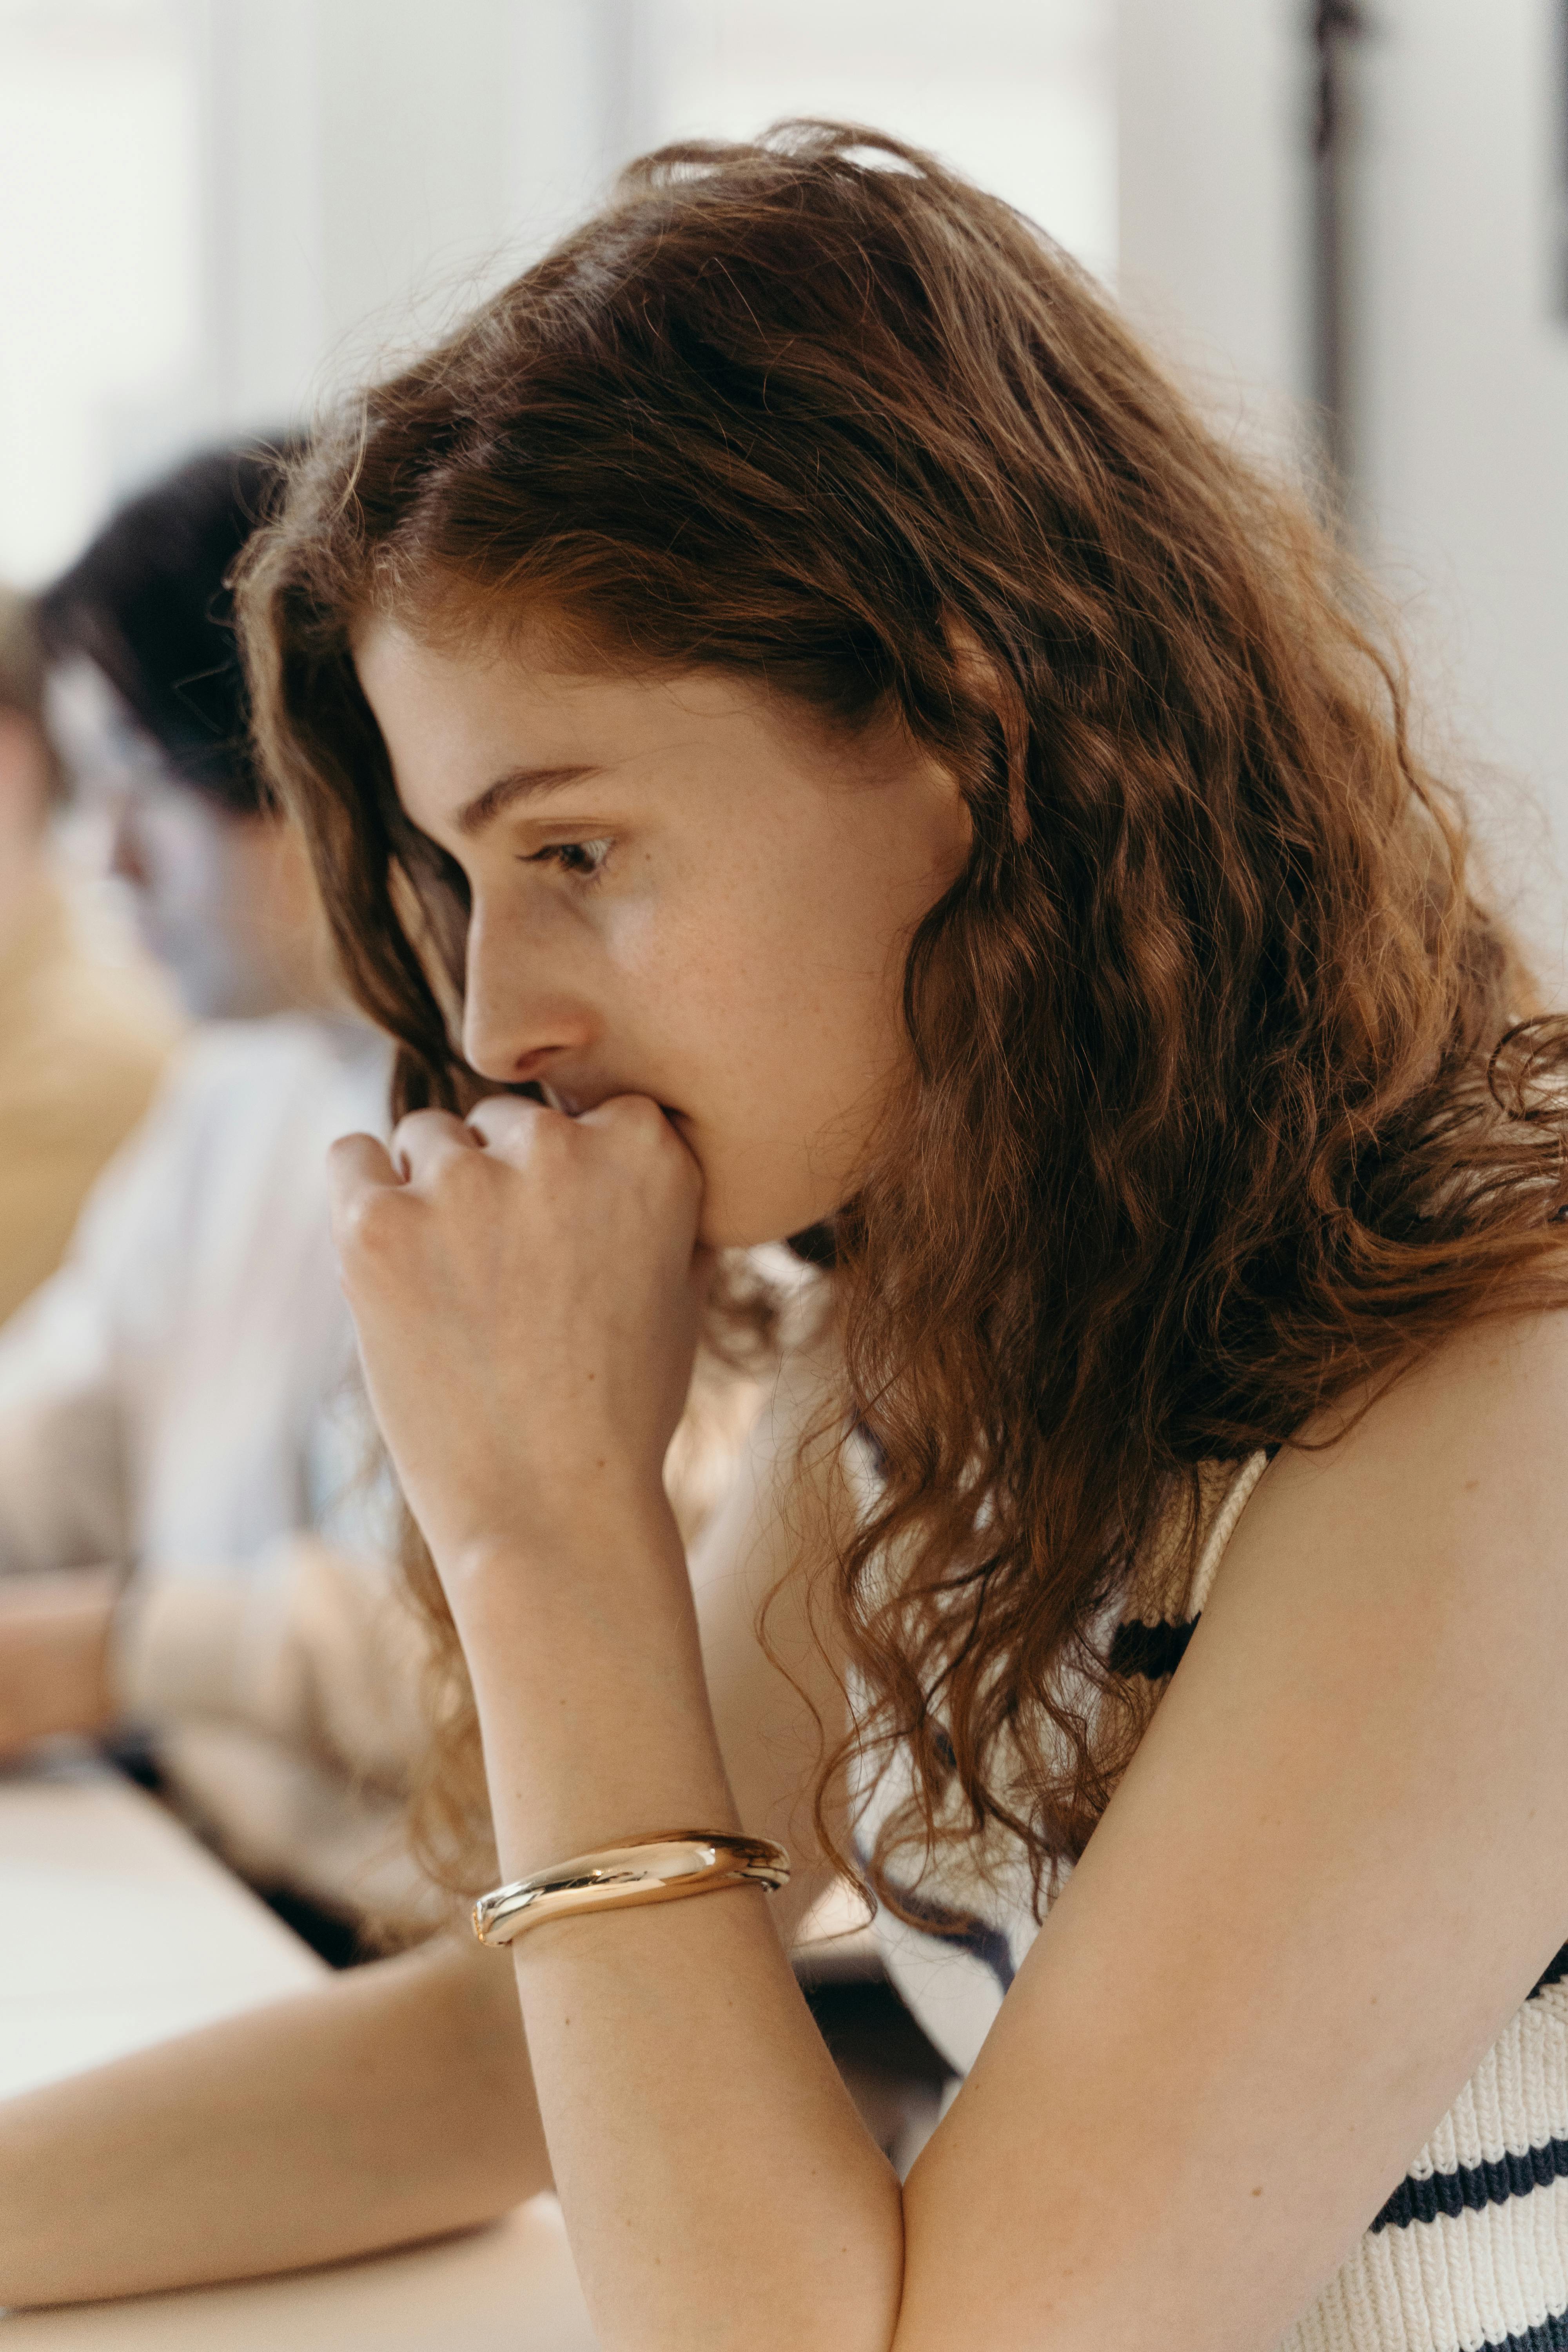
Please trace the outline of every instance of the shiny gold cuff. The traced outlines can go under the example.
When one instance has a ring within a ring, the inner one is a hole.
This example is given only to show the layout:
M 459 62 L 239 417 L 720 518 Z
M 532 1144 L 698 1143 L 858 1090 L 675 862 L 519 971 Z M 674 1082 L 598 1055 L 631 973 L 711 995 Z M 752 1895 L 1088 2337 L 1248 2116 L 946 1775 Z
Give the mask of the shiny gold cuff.
M 787 1883 L 791 1869 L 785 1849 L 773 1843 L 727 1834 L 683 1830 L 580 1855 L 484 1895 L 472 1908 L 474 1932 L 482 1944 L 503 1945 L 546 1920 L 590 1911 L 669 1901 L 728 1887 L 754 1885 L 774 1893 Z

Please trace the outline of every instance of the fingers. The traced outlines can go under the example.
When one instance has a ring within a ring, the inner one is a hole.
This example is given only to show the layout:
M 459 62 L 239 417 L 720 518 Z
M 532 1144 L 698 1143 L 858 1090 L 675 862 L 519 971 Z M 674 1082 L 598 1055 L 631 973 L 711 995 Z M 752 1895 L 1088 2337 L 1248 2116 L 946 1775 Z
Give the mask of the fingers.
M 454 1156 L 481 1149 L 480 1139 L 470 1127 L 447 1112 L 427 1109 L 407 1115 L 398 1122 L 391 1139 L 390 1154 L 395 1170 L 405 1181 L 416 1184 L 435 1175 Z
M 482 1149 L 481 1138 L 461 1121 L 444 1111 L 424 1110 L 405 1116 L 395 1127 L 388 1148 L 368 1134 L 353 1134 L 337 1139 L 328 1153 L 329 1185 L 334 1207 L 343 1207 L 366 1192 L 416 1184 L 435 1174 L 451 1155 Z
M 657 1151 L 673 1149 L 683 1160 L 690 1157 L 683 1138 L 653 1098 L 638 1095 L 612 1096 L 575 1119 L 526 1097 L 510 1095 L 487 1098 L 475 1106 L 465 1122 L 444 1111 L 424 1110 L 405 1116 L 394 1130 L 389 1150 L 364 1133 L 340 1139 L 329 1153 L 329 1181 L 335 1210 L 346 1208 L 370 1192 L 410 1186 L 419 1191 L 435 1182 L 455 1162 L 479 1150 L 521 1166 L 547 1140 L 563 1143 L 574 1129 L 616 1136 L 623 1144 L 652 1146 Z
M 509 1095 L 485 1098 L 468 1113 L 466 1130 L 470 1139 L 505 1157 L 521 1158 L 527 1150 L 542 1125 L 567 1126 L 571 1123 L 564 1113 L 549 1108 L 527 1097 Z
M 328 1151 L 327 1171 L 331 1224 L 343 1280 L 352 1296 L 351 1265 L 395 1244 L 411 1202 L 409 1195 L 433 1181 L 445 1164 L 479 1150 L 479 1141 L 458 1120 L 444 1113 L 425 1110 L 404 1118 L 394 1131 L 390 1150 L 368 1134 L 353 1134 L 338 1139 Z
M 610 1097 L 583 1115 L 580 1124 L 590 1129 L 603 1129 L 634 1137 L 639 1134 L 654 1139 L 665 1137 L 679 1139 L 677 1131 L 658 1102 L 645 1094 L 626 1094 Z
M 610 1097 L 574 1117 L 524 1097 L 510 1096 L 487 1098 L 469 1113 L 468 1126 L 489 1151 L 520 1169 L 530 1163 L 541 1171 L 584 1164 L 576 1156 L 587 1146 L 591 1158 L 607 1148 L 612 1160 L 626 1167 L 663 1170 L 679 1183 L 700 1182 L 700 1170 L 685 1139 L 658 1102 L 647 1095 L 627 1093 Z
M 369 1134 L 356 1133 L 339 1138 L 328 1150 L 327 1167 L 329 1192 L 334 1211 L 362 1192 L 378 1186 L 395 1185 L 402 1181 L 384 1145 Z
M 649 1096 L 628 1094 L 609 1097 L 582 1117 L 577 1124 L 584 1129 L 599 1130 L 613 1139 L 617 1153 L 647 1168 L 661 1171 L 679 1192 L 700 1192 L 703 1180 L 700 1161 L 676 1118 Z
M 539 1134 L 569 1126 L 591 1131 L 605 1129 L 662 1130 L 670 1127 L 659 1105 L 649 1096 L 630 1093 L 611 1096 L 580 1114 L 570 1114 L 515 1094 L 482 1099 L 468 1115 L 468 1127 L 490 1148 L 515 1147 Z
M 486 1139 L 470 1126 L 445 1112 L 423 1109 L 398 1121 L 388 1148 L 369 1134 L 353 1134 L 337 1139 L 328 1152 L 327 1171 L 331 1225 L 341 1251 L 349 1241 L 364 1242 L 370 1228 L 399 1230 L 404 1209 L 396 1205 L 406 1194 L 430 1191 L 450 1166 L 484 1150 Z
M 443 1179 L 484 1158 L 484 1139 L 465 1123 L 446 1112 L 424 1109 L 400 1119 L 386 1148 L 366 1133 L 341 1138 L 328 1151 L 328 1181 L 331 1228 L 343 1283 L 352 1301 L 363 1287 L 372 1267 L 396 1256 L 406 1242 L 408 1213 L 444 1190 Z

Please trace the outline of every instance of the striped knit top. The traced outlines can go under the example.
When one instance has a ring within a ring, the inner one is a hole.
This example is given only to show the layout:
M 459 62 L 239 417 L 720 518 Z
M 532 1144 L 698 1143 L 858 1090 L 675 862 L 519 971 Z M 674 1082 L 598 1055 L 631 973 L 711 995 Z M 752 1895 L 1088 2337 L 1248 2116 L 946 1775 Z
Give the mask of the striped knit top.
M 1568 1944 L 1493 2045 L 1335 2276 L 1275 2347 L 1275 2352 L 1568 2352 Z M 1037 1930 L 1026 1866 L 1002 1853 L 987 1857 L 986 1875 L 962 1885 L 950 1864 L 936 1882 L 923 1881 L 909 1908 L 958 1923 L 936 1934 L 880 1912 L 878 1933 L 889 1974 L 931 2042 L 961 2077 L 969 2070 Z M 1239 1468 L 1218 1465 L 1205 1473 L 1199 1540 L 1152 1557 L 1139 1571 L 1115 1626 L 1110 1654 L 1112 1671 L 1144 1678 L 1163 1691 L 1184 1653 L 1228 1540 L 1268 1460 L 1260 1452 Z M 859 1826 L 865 1840 L 902 1790 L 896 1769 L 869 1800 Z

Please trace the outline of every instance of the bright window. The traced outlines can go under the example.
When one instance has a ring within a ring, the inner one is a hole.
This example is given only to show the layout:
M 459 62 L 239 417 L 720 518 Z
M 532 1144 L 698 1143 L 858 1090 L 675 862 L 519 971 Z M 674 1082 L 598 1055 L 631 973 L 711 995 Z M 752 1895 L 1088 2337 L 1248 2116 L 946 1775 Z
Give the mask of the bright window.
M 44 578 L 75 551 L 163 405 L 184 400 L 199 342 L 199 153 L 195 79 L 180 10 L 159 0 L 0 0 L 0 575 L 27 585 Z

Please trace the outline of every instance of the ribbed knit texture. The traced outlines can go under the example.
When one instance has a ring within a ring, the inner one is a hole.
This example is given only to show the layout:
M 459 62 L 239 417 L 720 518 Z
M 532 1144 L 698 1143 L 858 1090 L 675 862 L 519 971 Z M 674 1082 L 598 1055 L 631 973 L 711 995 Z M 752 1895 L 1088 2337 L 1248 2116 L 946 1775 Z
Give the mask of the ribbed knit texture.
M 1334 2278 L 1278 2343 L 1274 2352 L 1568 2352 L 1568 1945 L 1488 2053 Z M 912 1906 L 963 1918 L 961 1933 L 936 1936 L 882 1913 L 878 1926 L 889 1974 L 932 2042 L 962 2074 L 969 2069 L 1037 1929 L 1024 1874 L 990 1861 L 990 1882 L 922 1881 Z M 1142 1565 L 1110 1653 L 1114 1670 L 1163 1685 L 1180 1661 L 1235 1526 L 1267 1463 L 1261 1453 L 1242 1466 L 1205 1474 L 1196 1569 L 1185 1570 L 1194 1547 L 1174 1542 Z M 863 1839 L 900 1791 L 896 1771 L 873 1798 L 860 1826 Z

